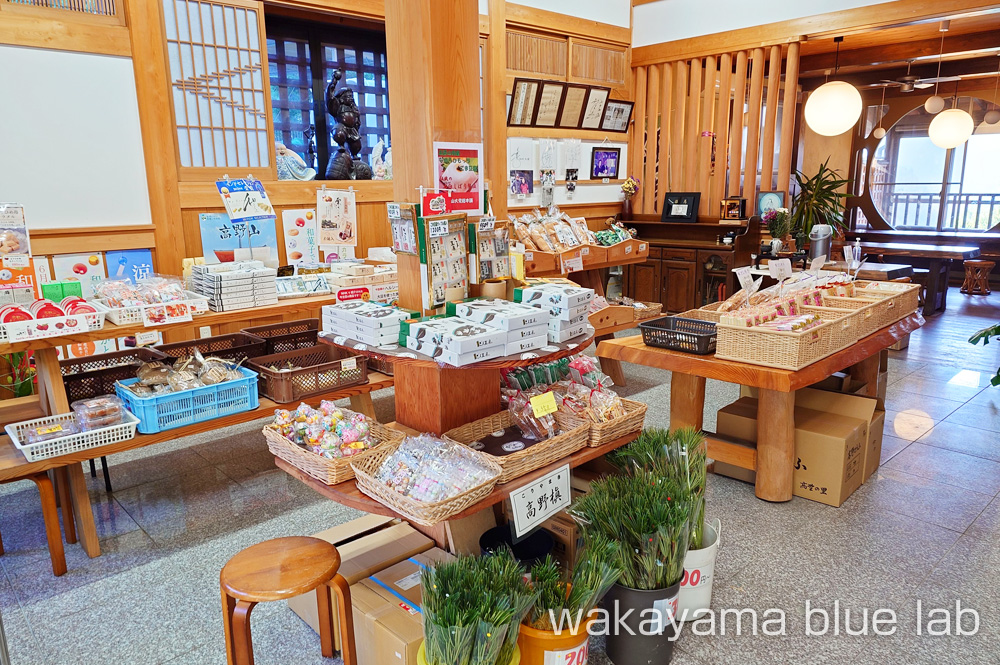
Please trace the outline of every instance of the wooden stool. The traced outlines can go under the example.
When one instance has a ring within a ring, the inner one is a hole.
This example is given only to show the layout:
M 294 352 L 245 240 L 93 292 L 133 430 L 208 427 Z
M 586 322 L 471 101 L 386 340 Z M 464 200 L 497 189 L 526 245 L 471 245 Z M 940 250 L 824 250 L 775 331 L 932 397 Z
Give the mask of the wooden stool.
M 991 292 L 988 281 L 990 273 L 996 265 L 995 262 L 979 260 L 964 260 L 965 278 L 960 292 L 970 295 L 989 295 Z
M 220 581 L 228 665 L 253 665 L 254 661 L 250 627 L 250 613 L 259 602 L 288 599 L 317 589 L 318 610 L 322 656 L 331 658 L 334 653 L 332 605 L 327 585 L 337 594 L 344 665 L 357 665 L 349 584 L 338 572 L 341 560 L 336 547 L 322 540 L 311 537 L 287 537 L 269 540 L 252 546 L 236 554 L 221 570 Z

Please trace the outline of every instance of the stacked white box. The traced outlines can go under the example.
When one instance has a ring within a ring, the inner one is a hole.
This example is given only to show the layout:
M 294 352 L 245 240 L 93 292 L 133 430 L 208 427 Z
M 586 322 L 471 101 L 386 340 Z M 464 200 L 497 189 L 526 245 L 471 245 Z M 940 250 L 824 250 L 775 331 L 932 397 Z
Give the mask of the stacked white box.
M 564 342 L 585 333 L 587 329 L 589 305 L 595 290 L 561 283 L 541 283 L 515 289 L 515 299 L 519 299 L 521 304 L 547 310 L 551 317 L 548 326 L 548 340 L 554 343 Z
M 191 285 L 193 291 L 207 298 L 209 307 L 212 311 L 227 311 L 278 304 L 276 281 L 277 270 L 265 267 L 259 260 L 218 264 L 196 265 L 192 267 Z
M 323 330 L 334 335 L 342 336 L 374 346 L 382 346 L 398 343 L 400 323 L 409 317 L 410 313 L 390 306 L 359 300 L 354 300 L 327 306 L 322 307 Z

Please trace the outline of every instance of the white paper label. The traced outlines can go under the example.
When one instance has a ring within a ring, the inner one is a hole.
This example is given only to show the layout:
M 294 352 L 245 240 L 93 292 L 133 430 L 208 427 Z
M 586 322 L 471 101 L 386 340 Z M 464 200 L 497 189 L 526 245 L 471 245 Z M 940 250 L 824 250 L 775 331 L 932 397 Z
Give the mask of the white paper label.
M 159 335 L 158 331 L 153 330 L 149 331 L 145 331 L 137 332 L 135 336 L 137 346 L 146 346 L 157 343 L 159 339 Z
M 528 251 L 524 252 L 524 259 L 527 261 L 532 261 L 533 259 L 533 252 L 526 252 Z
M 579 272 L 583 270 L 583 261 L 582 256 L 576 256 L 572 258 L 563 260 L 562 270 L 564 273 Z
M 625 248 L 624 253 L 627 255 L 631 253 L 634 246 L 630 245 Z
M 750 266 L 737 268 L 735 272 L 738 280 L 742 289 L 744 290 L 748 290 L 753 282 Z
M 405 591 L 420 585 L 422 572 L 420 569 L 409 575 L 397 581 L 395 584 L 398 588 Z
M 654 601 L 652 609 L 659 614 L 659 629 L 656 633 L 662 633 L 665 628 L 673 619 L 676 614 L 678 603 L 678 596 Z
M 672 204 L 671 207 L 670 214 L 673 216 L 683 216 L 687 215 L 689 206 L 686 204 Z
M 392 202 L 386 204 L 387 208 L 387 215 L 389 219 L 401 219 L 401 208 L 399 203 L 390 203 Z
M 827 259 L 827 255 L 822 255 L 810 261 L 809 271 L 818 276 L 821 270 L 825 264 Z
M 855 259 L 854 252 L 854 247 L 850 245 L 845 245 L 843 249 L 845 260 L 849 268 L 852 266 Z
M 3 267 L 11 269 L 24 269 L 29 266 L 30 256 L 23 254 L 9 254 L 3 257 Z
M 603 184 L 607 184 L 610 182 L 609 178 L 603 178 L 602 181 Z
M 570 650 L 545 651 L 543 665 L 587 665 L 589 653 L 589 639 L 583 644 Z
M 581 255 L 584 256 L 589 255 L 590 251 L 589 246 L 585 246 L 581 248 Z
M 352 357 L 341 360 L 341 371 L 351 371 L 357 369 L 357 359 Z
M 769 275 L 774 279 L 783 280 L 791 277 L 792 273 L 791 263 L 789 259 L 779 259 L 775 260 L 770 260 L 768 264 Z
M 556 469 L 535 481 L 511 492 L 510 498 L 514 520 L 515 537 L 520 537 L 539 525 L 547 519 L 569 505 L 570 501 L 570 469 L 568 464 Z
M 478 226 L 478 232 L 489 232 L 494 230 L 496 220 L 495 216 L 484 216 L 479 219 Z
M 89 331 L 89 325 L 84 315 L 70 315 L 63 317 L 52 317 L 28 321 L 14 322 L 5 324 L 9 343 L 13 343 L 26 340 L 70 335 Z
M 429 220 L 429 224 L 428 231 L 431 238 L 441 237 L 448 234 L 449 224 L 449 219 L 437 219 L 435 220 Z

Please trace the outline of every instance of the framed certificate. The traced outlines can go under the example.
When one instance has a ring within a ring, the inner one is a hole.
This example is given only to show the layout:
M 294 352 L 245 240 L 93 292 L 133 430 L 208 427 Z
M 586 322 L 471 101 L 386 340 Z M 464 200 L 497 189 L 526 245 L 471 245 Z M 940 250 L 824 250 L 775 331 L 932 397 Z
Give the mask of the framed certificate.
M 575 129 L 579 128 L 582 117 L 587 94 L 589 87 L 580 85 L 567 84 L 565 89 L 563 105 L 560 111 L 557 126 L 561 128 Z
M 634 102 L 624 101 L 612 100 L 607 102 L 604 113 L 601 128 L 606 131 L 621 132 L 626 132 L 628 127 L 634 105 Z
M 558 113 L 562 104 L 565 87 L 565 83 L 549 81 L 541 81 L 540 91 L 533 125 L 537 127 L 554 127 L 558 118 Z
M 584 110 L 579 129 L 600 129 L 605 107 L 610 93 L 610 88 L 602 88 L 590 87 L 584 106 Z
M 540 81 L 516 78 L 514 82 L 510 107 L 507 122 L 508 126 L 529 126 L 533 123 Z

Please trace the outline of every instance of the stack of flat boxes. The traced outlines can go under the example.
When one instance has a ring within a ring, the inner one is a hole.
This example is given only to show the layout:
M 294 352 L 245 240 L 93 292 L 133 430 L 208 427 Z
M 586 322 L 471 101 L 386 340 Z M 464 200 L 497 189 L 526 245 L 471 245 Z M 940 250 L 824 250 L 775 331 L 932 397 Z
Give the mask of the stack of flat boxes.
M 361 298 L 362 291 L 350 291 L 354 289 L 367 288 L 370 299 L 380 302 L 392 302 L 398 299 L 398 274 L 396 265 L 346 264 L 331 264 L 330 269 L 333 274 L 328 278 L 328 282 L 338 296 L 338 300 Z
M 461 366 L 504 356 L 506 335 L 503 331 L 484 325 L 478 325 L 456 317 L 442 317 L 425 320 L 405 322 L 401 328 L 400 339 L 407 348 L 432 357 L 437 361 L 455 366 Z
M 412 313 L 390 306 L 357 300 L 324 306 L 322 310 L 324 332 L 346 337 L 373 346 L 395 345 L 398 341 L 401 322 L 410 317 Z
M 192 290 L 208 298 L 209 308 L 214 311 L 229 311 L 278 304 L 276 283 L 277 271 L 272 268 L 267 268 L 261 261 L 247 261 L 220 264 L 196 265 L 192 267 Z
M 551 317 L 548 323 L 548 341 L 552 343 L 565 342 L 586 332 L 589 324 L 588 317 L 589 305 L 594 296 L 594 290 L 586 288 L 556 283 L 543 283 L 515 289 L 514 299 L 522 304 L 547 311 Z
M 448 311 L 459 318 L 470 322 L 483 324 L 503 331 L 506 335 L 504 350 L 505 357 L 542 348 L 548 344 L 547 332 L 550 317 L 546 312 L 501 299 L 481 299 L 449 305 Z

